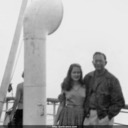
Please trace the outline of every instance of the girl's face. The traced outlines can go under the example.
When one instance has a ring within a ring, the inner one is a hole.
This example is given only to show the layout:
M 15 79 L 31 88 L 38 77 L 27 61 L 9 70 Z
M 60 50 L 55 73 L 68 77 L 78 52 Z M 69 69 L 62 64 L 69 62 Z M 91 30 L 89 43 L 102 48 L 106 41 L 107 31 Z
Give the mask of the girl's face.
M 80 79 L 81 75 L 81 69 L 79 67 L 75 66 L 75 68 L 74 66 L 71 72 L 71 77 L 73 81 L 78 81 Z

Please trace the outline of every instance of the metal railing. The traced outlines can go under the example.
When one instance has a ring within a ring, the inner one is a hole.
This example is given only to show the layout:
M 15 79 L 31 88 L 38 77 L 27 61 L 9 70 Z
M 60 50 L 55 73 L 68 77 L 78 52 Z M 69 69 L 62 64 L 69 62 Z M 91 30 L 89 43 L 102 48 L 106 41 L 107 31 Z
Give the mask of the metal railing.
M 56 113 L 56 109 L 59 104 L 59 103 L 58 99 L 54 98 L 47 98 L 47 105 L 52 105 L 53 109 L 52 113 L 47 113 L 47 115 L 52 116 L 53 116 L 53 121 L 54 121 Z M 14 99 L 16 98 L 12 97 L 8 97 L 7 96 L 6 101 L 5 105 L 6 103 L 5 110 L 2 111 L 6 113 L 7 112 L 9 108 L 9 104 L 14 102 Z M 128 105 L 125 105 L 125 106 L 121 111 L 120 113 L 128 114 Z M 126 126 L 126 124 L 118 123 L 119 122 L 114 122 L 115 125 L 119 125 Z M 2 121 L 1 122 L 2 124 Z
M 55 118 L 57 105 L 59 105 L 59 103 L 58 99 L 52 98 L 47 98 L 47 105 L 52 105 L 53 106 L 53 110 L 52 113 L 47 113 L 47 115 L 52 116 L 53 116 L 53 122 Z M 6 100 L 4 108 L 2 112 L 5 117 L 6 112 L 11 108 L 11 105 L 8 104 L 13 104 L 15 99 L 15 97 L 7 97 Z M 3 124 L 4 120 L 4 118 L 0 119 L 0 124 Z M 10 106 L 10 107 L 9 108 L 9 106 Z
M 126 104 L 124 108 L 120 111 L 120 113 L 127 114 L 128 114 L 128 105 Z M 116 125 L 126 126 L 128 128 L 128 122 L 127 124 L 115 122 L 113 123 Z

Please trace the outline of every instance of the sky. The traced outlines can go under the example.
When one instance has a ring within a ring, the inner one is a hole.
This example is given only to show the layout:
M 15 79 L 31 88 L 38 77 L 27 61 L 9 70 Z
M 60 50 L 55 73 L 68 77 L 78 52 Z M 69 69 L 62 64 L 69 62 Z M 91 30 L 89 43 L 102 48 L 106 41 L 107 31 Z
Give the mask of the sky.
M 125 99 L 125 100 L 128 105 L 128 80 L 127 76 L 128 72 L 128 58 L 127 60 L 128 52 L 127 48 L 128 38 L 128 1 L 126 0 L 80 0 L 62 0 L 64 12 L 62 22 L 59 28 L 51 35 L 47 36 L 46 45 L 46 61 L 47 69 L 46 67 L 47 97 L 50 98 L 57 98 L 61 90 L 60 86 L 63 80 L 66 76 L 70 64 L 74 63 L 78 63 L 82 66 L 83 74 L 84 75 L 95 69 L 92 64 L 92 57 L 94 52 L 98 51 L 102 52 L 106 54 L 108 63 L 107 62 L 106 68 L 119 79 Z M 1 83 L 5 68 L 13 38 L 18 16 L 21 4 L 21 0 L 0 0 L 0 46 L 0 81 Z M 23 45 L 24 41 L 21 33 L 20 45 L 21 45 L 20 53 L 16 56 L 18 57 L 14 72 L 12 78 L 13 87 L 15 92 L 16 85 L 22 81 L 21 75 L 23 70 L 23 65 L 24 61 L 23 54 Z
M 127 78 L 128 70 L 128 60 L 126 59 L 128 55 L 127 45 L 128 39 L 127 37 L 128 33 L 128 0 L 109 0 L 105 1 L 101 0 L 63 0 L 64 14 L 62 22 L 58 30 L 47 38 L 47 78 L 48 94 L 55 96 L 59 93 L 60 89 L 60 85 L 67 73 L 70 63 L 77 63 L 81 64 L 83 71 L 84 75 L 90 71 L 94 70 L 92 63 L 92 56 L 96 51 L 100 51 L 106 54 L 108 63 L 106 66 L 107 69 L 119 79 L 125 98 L 127 104 L 128 102 L 128 82 Z M 55 90 L 57 92 L 56 94 L 52 93 L 52 90 Z M 50 89 L 48 89 L 51 88 L 51 92 Z
M 92 63 L 92 56 L 95 51 L 100 51 L 106 53 L 108 63 L 106 67 L 109 71 L 113 73 L 119 79 L 127 102 L 127 93 L 128 89 L 127 85 L 128 83 L 127 79 L 128 67 L 127 69 L 128 60 L 126 59 L 128 54 L 127 47 L 128 37 L 127 39 L 128 31 L 128 7 L 127 9 L 128 1 L 124 0 L 121 1 L 117 0 L 108 1 L 96 0 L 98 1 L 92 0 L 88 1 L 84 0 L 62 0 L 63 4 L 64 13 L 62 22 L 59 28 L 51 35 L 47 36 L 46 47 L 47 81 L 47 93 L 48 97 L 56 97 L 60 92 L 60 85 L 66 75 L 66 74 L 71 63 L 77 63 L 81 64 L 83 71 L 84 75 L 90 71 L 94 70 Z M 0 22 L 1 20 L 0 28 L 0 32 L 1 36 L 0 41 L 0 61 L 1 65 L 0 70 L 1 71 L 0 76 L 0 82 L 2 79 L 9 53 L 12 42 L 21 4 L 21 0 L 10 0 L 12 1 L 4 0 L 0 0 L 1 4 L 0 5 Z M 21 48 L 17 55 L 18 57 L 14 72 L 14 76 L 12 76 L 12 80 L 14 84 L 19 83 L 17 82 L 22 81 L 21 74 L 23 70 L 23 65 L 24 61 L 23 54 L 23 37 L 21 34 L 20 44 Z M 55 94 L 53 90 L 57 91 Z

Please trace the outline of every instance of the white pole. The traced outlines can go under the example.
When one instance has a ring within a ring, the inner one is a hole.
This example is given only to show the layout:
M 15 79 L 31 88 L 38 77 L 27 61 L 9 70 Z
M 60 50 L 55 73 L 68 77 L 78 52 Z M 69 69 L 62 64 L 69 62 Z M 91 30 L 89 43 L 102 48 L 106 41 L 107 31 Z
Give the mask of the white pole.
M 2 81 L 0 89 L 0 116 L 1 118 L 1 114 L 3 109 L 3 104 L 5 101 L 8 87 L 10 83 L 12 72 L 14 65 L 15 60 L 18 47 L 19 43 L 20 36 L 22 27 L 22 23 L 25 9 L 27 5 L 28 0 L 22 0 L 22 3 L 19 15 L 17 24 L 14 36 L 11 47 L 7 63 L 5 69 L 4 75 Z
M 46 72 L 46 42 L 46 36 L 54 32 L 59 26 L 61 22 L 63 15 L 63 9 L 61 0 L 34 0 L 36 1 L 32 1 L 32 2 L 26 11 L 24 21 L 24 29 L 25 55 L 24 53 L 25 61 L 24 65 L 25 69 L 25 73 L 24 94 L 24 117 L 23 124 L 26 125 L 45 125 L 46 123 Z

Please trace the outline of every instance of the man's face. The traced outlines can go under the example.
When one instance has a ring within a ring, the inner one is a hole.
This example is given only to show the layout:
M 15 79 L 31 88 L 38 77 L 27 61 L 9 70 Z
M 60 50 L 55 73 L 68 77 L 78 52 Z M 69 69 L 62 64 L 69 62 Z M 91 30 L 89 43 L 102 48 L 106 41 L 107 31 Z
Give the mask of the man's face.
M 96 70 L 100 71 L 100 70 L 104 69 L 105 65 L 106 65 L 106 61 L 103 55 L 100 54 L 96 54 L 93 59 L 93 64 Z

